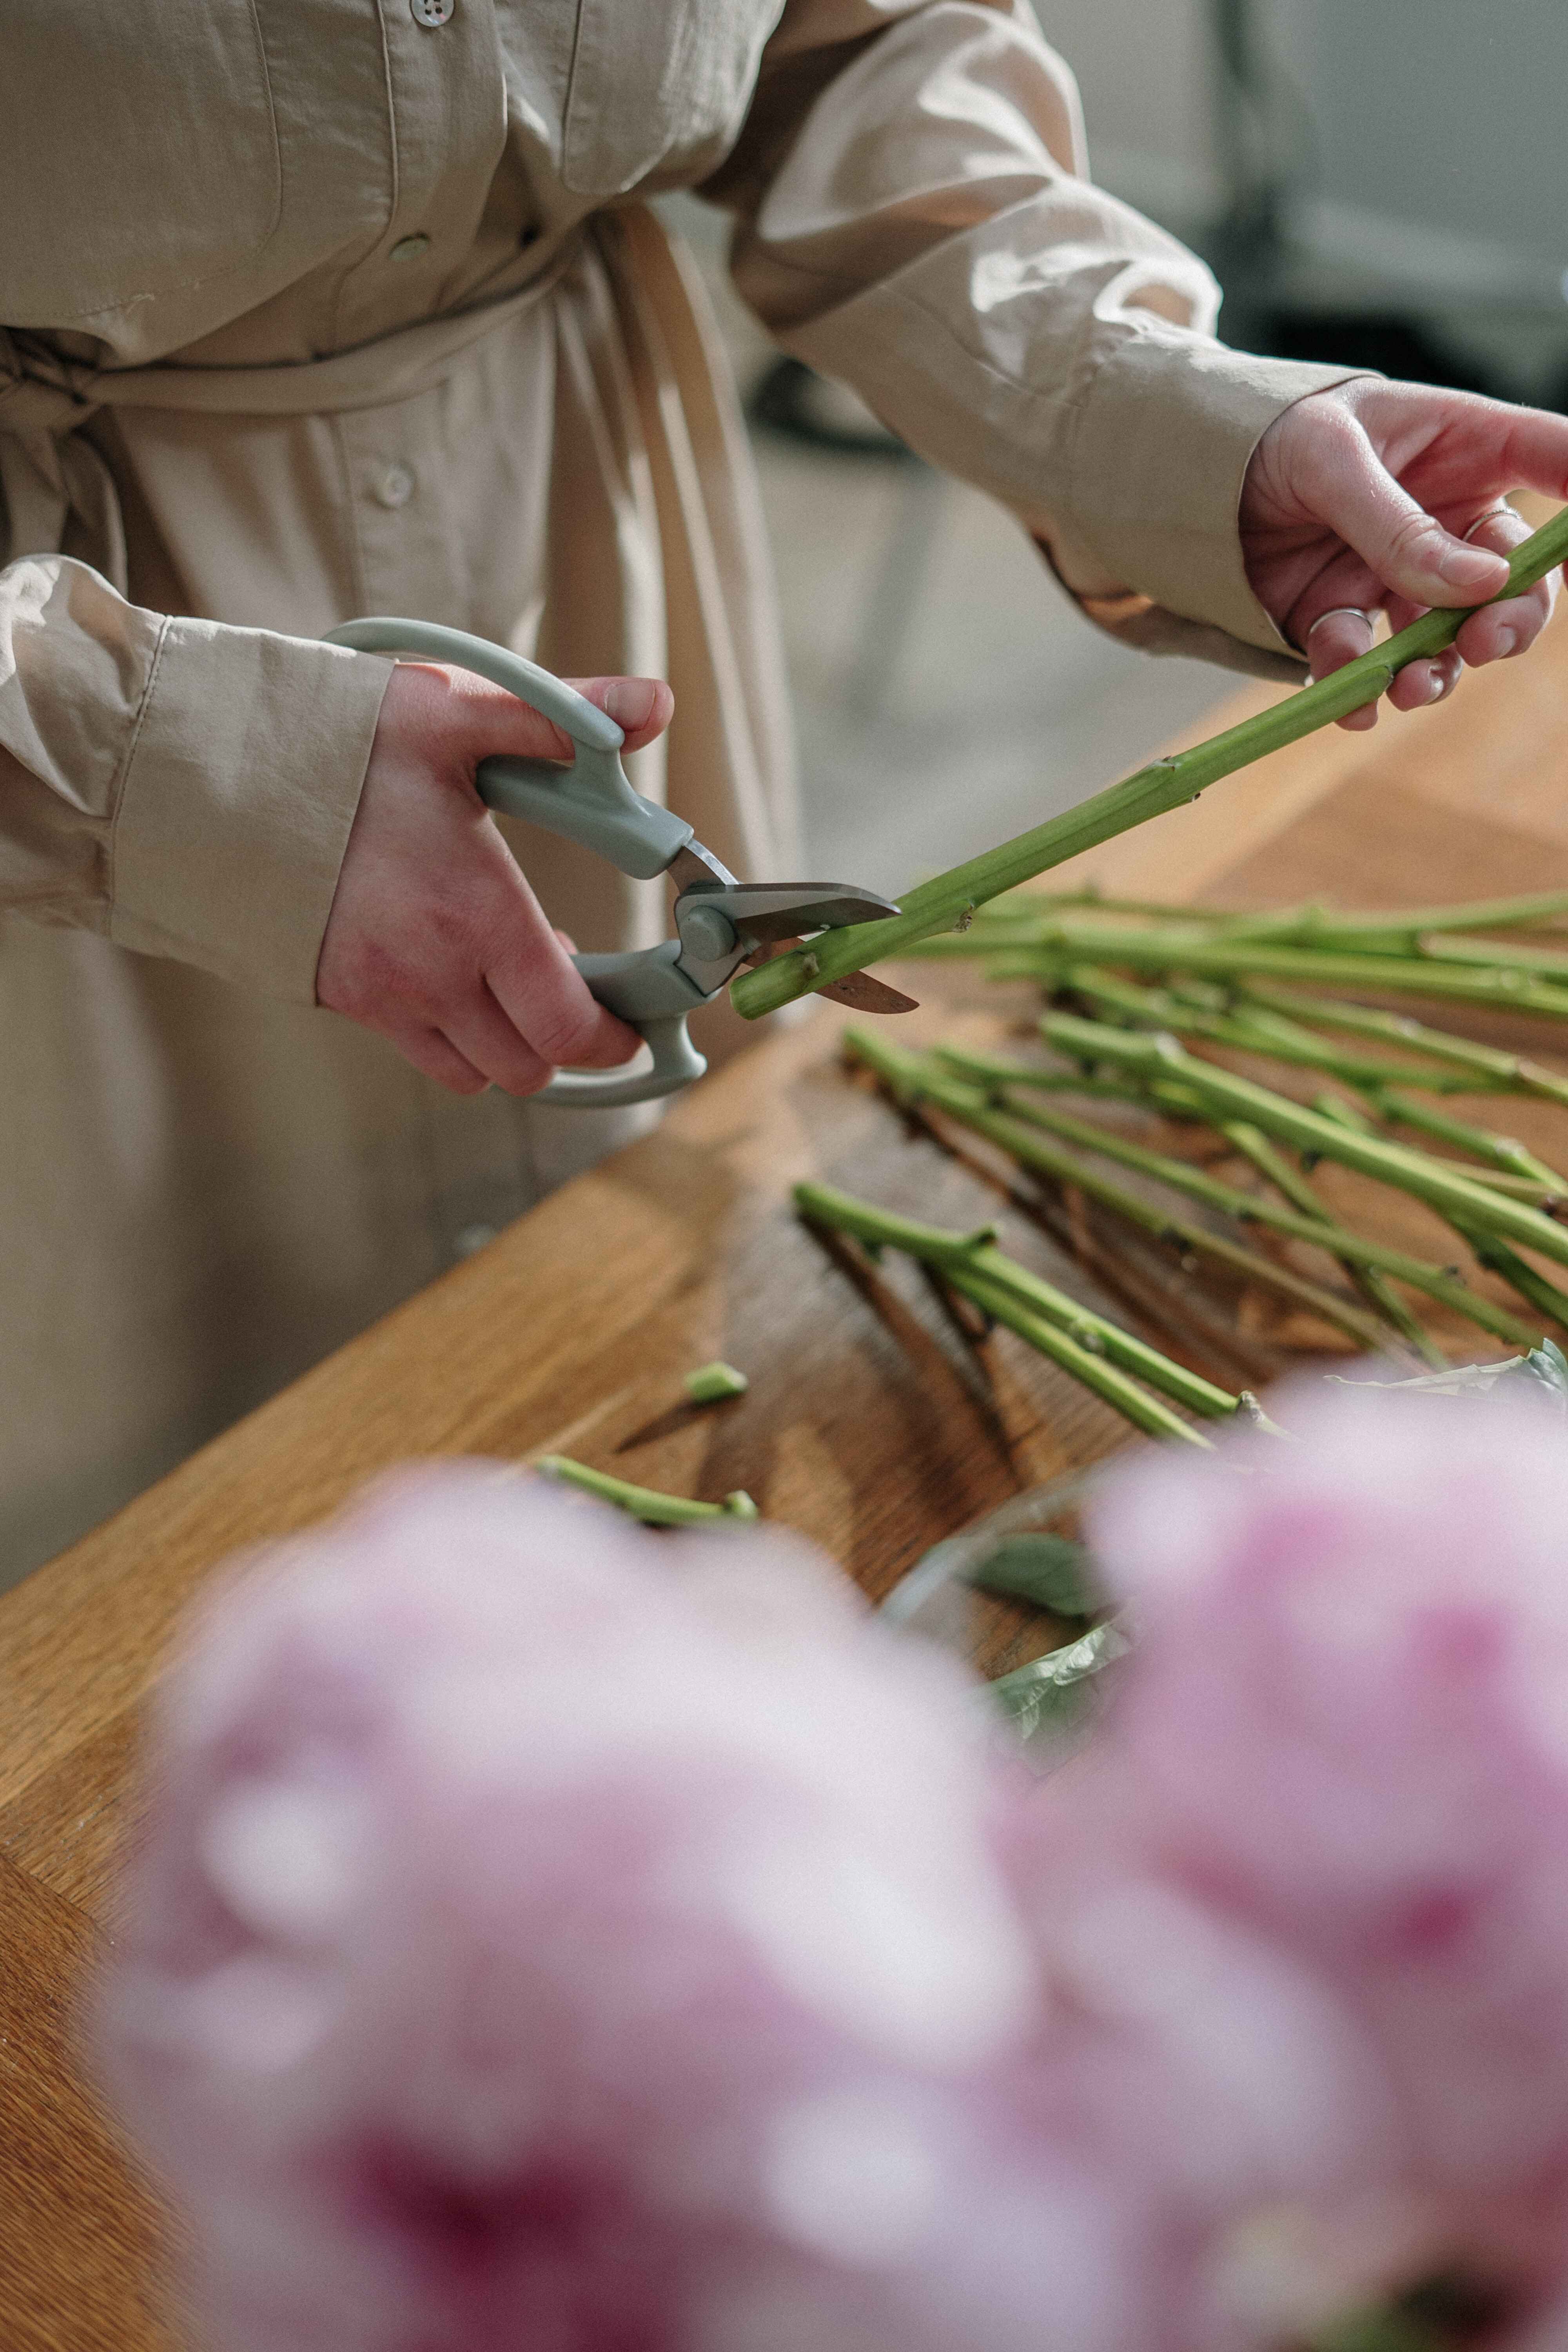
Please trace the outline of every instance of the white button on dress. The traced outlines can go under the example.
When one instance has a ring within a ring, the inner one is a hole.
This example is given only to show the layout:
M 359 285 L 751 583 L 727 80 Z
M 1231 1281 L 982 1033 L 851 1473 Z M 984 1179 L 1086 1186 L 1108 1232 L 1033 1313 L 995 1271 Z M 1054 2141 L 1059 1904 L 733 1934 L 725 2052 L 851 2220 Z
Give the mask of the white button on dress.
M 375 482 L 374 495 L 381 505 L 390 509 L 397 509 L 405 505 L 413 495 L 416 486 L 416 478 L 411 468 L 400 462 L 393 462 L 385 467 Z
M 410 0 L 410 12 L 416 23 L 428 28 L 435 28 L 446 25 L 455 13 L 456 0 Z

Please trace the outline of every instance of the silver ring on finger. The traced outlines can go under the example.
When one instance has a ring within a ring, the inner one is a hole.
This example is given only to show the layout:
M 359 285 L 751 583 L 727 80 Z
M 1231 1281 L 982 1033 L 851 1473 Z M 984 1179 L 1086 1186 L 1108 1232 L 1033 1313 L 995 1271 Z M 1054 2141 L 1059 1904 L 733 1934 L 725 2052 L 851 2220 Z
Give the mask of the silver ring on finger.
M 1327 620 L 1342 615 L 1349 614 L 1366 623 L 1369 627 L 1374 627 L 1374 618 L 1373 613 L 1363 608 L 1349 606 L 1331 608 L 1317 617 L 1307 630 L 1305 643 L 1310 646 L 1312 635 Z
M 1346 605 L 1329 609 L 1318 616 L 1307 630 L 1300 649 L 1309 662 L 1309 683 L 1316 683 L 1316 674 L 1311 668 L 1310 643 L 1315 631 L 1330 619 L 1344 615 L 1352 615 L 1363 622 L 1375 634 L 1375 615 L 1366 609 Z
M 1470 541 L 1478 530 L 1485 524 L 1499 519 L 1519 520 L 1517 510 L 1506 502 L 1490 509 L 1475 519 L 1461 536 L 1466 542 Z

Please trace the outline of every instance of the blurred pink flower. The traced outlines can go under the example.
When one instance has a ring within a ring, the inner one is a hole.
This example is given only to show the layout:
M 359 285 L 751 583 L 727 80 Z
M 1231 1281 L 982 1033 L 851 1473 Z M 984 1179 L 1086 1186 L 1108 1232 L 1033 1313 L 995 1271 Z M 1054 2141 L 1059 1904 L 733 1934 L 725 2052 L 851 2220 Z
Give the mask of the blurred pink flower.
M 660 1538 L 544 1486 L 470 1465 L 402 1479 L 324 1531 L 281 1549 L 215 1605 L 163 1696 L 156 1738 L 158 1795 L 99 2023 L 111 2085 L 196 2226 L 199 2304 L 214 2344 L 266 2352 L 641 2352 L 641 2347 L 1019 2343 L 1024 2315 L 986 2335 L 983 2273 L 1008 2226 L 1009 2182 L 990 2214 L 968 2212 L 963 2172 L 995 2173 L 985 2116 L 959 2110 L 976 2073 L 1018 2044 L 1032 2011 L 1032 1965 L 984 1833 L 994 1794 L 971 1686 L 955 1664 L 881 1628 L 805 1546 L 768 1530 Z M 963 2282 L 981 2332 L 917 2308 L 935 2273 Z
M 1274 2347 L 1428 2271 L 1458 2264 L 1539 2299 L 1568 2284 L 1568 1447 L 1549 1413 L 1346 1394 L 1286 1399 L 1293 1444 L 1258 1436 L 1200 1460 L 1145 1451 L 1105 1495 L 1095 1545 L 1139 1624 L 1116 1698 L 1090 1748 L 1041 1783 L 991 1738 L 977 1690 L 953 1662 L 872 1620 L 823 1561 L 773 1529 L 653 1538 L 597 1507 L 479 1465 L 418 1473 L 267 1559 L 211 1606 L 164 1694 L 155 1736 L 156 1801 L 99 2010 L 99 2042 L 119 2105 L 193 2218 L 207 2341 L 226 2352 L 1142 2352 Z
M 1071 1791 L 1068 1774 L 1050 1794 L 1073 1811 L 1073 1839 L 1124 1903 L 1130 1876 L 1178 1903 L 1231 1953 L 1248 1947 L 1289 1966 L 1332 2012 L 1341 2062 L 1331 2103 L 1356 2135 L 1356 2157 L 1320 2187 L 1301 2168 L 1308 2121 L 1289 2112 L 1277 2056 L 1260 2052 L 1253 2088 L 1293 2150 L 1298 2179 L 1251 2219 L 1258 2245 L 1269 2226 L 1355 2252 L 1366 2279 L 1418 2268 L 1421 2255 L 1527 2284 L 1563 2273 L 1568 2233 L 1568 1450 L 1560 1416 L 1534 1404 L 1315 1391 L 1290 1392 L 1274 1407 L 1297 1442 L 1247 1437 L 1188 1475 L 1151 1452 L 1109 1489 L 1098 1515 L 1095 1544 L 1114 1583 L 1134 1600 L 1141 1635 L 1113 1730 Z M 1161 1973 L 1133 1967 L 1131 1930 L 1121 1948 L 1145 1997 Z M 1243 2009 L 1231 2007 L 1230 2063 L 1241 2063 Z M 1152 1913 L 1144 1957 L 1182 1947 L 1154 1937 Z M 1321 2095 L 1336 2077 L 1318 2059 L 1310 2075 Z M 1040 1913 L 1061 1909 L 1043 1882 Z M 1235 2146 L 1216 2116 L 1216 2145 Z

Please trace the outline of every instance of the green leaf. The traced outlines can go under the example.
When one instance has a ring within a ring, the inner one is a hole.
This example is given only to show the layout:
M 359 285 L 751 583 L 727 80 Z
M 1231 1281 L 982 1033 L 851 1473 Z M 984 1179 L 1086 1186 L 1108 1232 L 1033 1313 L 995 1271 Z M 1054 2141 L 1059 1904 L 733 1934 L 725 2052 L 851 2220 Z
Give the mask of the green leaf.
M 1104 1605 L 1104 1596 L 1091 1555 L 1083 1544 L 1056 1533 L 1024 1532 L 1004 1537 L 994 1549 L 967 1572 L 966 1580 L 976 1589 L 1021 1600 L 1061 1617 L 1089 1616 Z

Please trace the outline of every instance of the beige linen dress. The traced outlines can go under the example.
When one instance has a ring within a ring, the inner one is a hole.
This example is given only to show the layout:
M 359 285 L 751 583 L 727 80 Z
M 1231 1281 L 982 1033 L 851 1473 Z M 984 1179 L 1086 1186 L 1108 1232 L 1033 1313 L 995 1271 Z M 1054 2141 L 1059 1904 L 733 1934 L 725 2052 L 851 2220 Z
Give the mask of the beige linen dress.
M 0 1580 L 33 1562 L 416 1286 L 607 1141 L 607 1123 L 445 1094 L 313 1002 L 315 965 L 388 668 L 312 641 L 358 613 L 403 613 L 476 630 L 570 673 L 666 673 L 679 709 L 667 743 L 639 754 L 637 778 L 743 874 L 794 866 L 787 718 L 759 515 L 731 387 L 693 270 L 646 203 L 658 190 L 700 186 L 735 215 L 737 283 L 784 347 L 852 384 L 924 455 L 1008 502 L 1096 617 L 1137 640 L 1269 667 L 1288 656 L 1245 582 L 1234 517 L 1247 456 L 1274 415 L 1336 373 L 1237 357 L 1212 340 L 1216 289 L 1182 247 L 1088 183 L 1074 86 L 1021 0 L 0 0 Z M 521 828 L 513 841 L 552 915 L 595 947 L 658 937 L 660 895 Z

